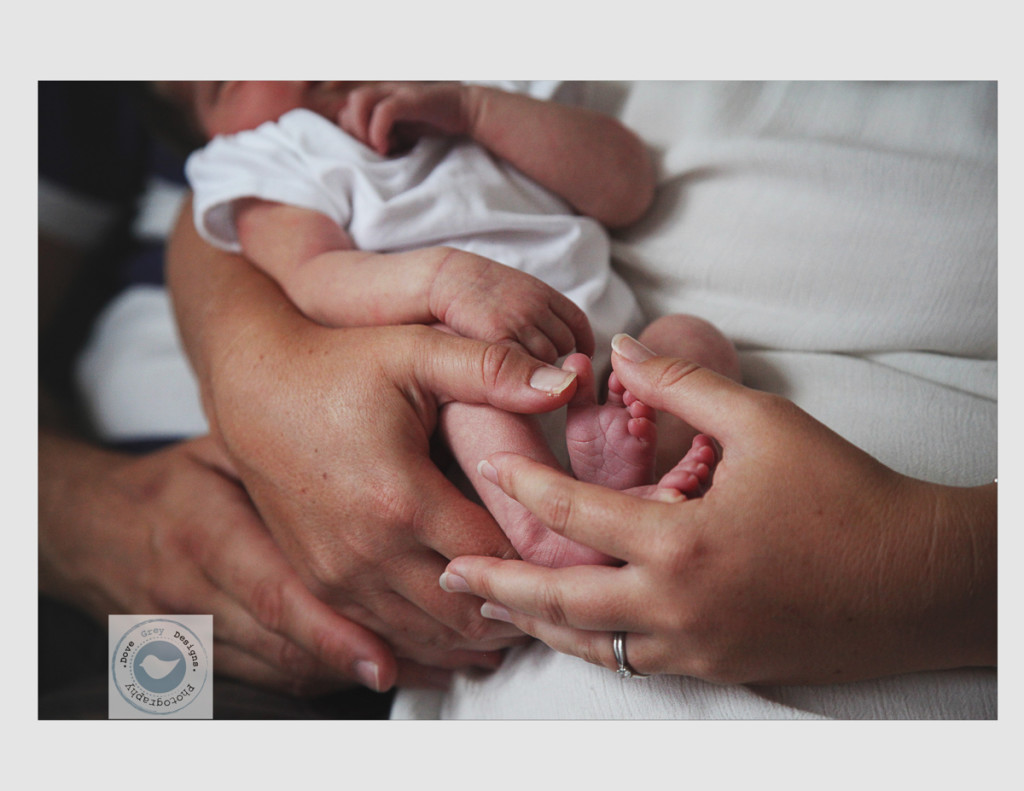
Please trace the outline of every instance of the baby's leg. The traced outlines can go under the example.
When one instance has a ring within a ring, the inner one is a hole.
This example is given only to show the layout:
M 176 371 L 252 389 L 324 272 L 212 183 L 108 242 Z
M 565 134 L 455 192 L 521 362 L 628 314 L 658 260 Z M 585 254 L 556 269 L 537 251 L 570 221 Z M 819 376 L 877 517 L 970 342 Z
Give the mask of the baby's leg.
M 440 422 L 441 434 L 483 502 L 523 559 L 541 565 L 561 567 L 571 565 L 613 563 L 613 559 L 602 553 L 571 541 L 550 530 L 525 508 L 479 474 L 477 464 L 489 455 L 499 451 L 507 451 L 521 454 L 557 469 L 561 467 L 544 438 L 537 421 L 527 416 L 508 413 L 489 406 L 452 403 L 441 409 Z

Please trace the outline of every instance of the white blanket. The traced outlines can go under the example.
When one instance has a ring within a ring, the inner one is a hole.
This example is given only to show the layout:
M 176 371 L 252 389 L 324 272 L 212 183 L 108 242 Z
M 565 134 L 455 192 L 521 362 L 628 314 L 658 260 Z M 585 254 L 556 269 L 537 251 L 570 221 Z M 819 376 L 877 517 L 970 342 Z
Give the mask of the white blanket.
M 900 472 L 947 484 L 977 485 L 996 478 L 996 93 L 994 84 L 726 83 L 639 82 L 585 85 L 586 102 L 617 115 L 652 145 L 660 168 L 656 204 L 643 220 L 613 241 L 616 263 L 650 317 L 676 312 L 696 313 L 711 320 L 739 345 L 747 385 L 783 394 L 862 448 Z M 918 674 L 842 686 L 747 688 L 709 685 L 683 676 L 624 683 L 614 674 L 535 644 L 512 653 L 501 670 L 489 677 L 460 676 L 448 695 L 402 691 L 395 705 L 395 717 L 538 718 L 991 718 L 996 716 L 996 672 L 990 669 Z M 175 408 L 183 434 L 203 430 L 196 399 L 149 400 L 145 392 L 164 392 L 154 369 L 140 377 L 125 318 L 134 314 L 133 299 L 164 300 L 163 294 L 130 293 L 111 308 L 82 370 L 97 415 L 110 417 L 109 435 L 117 437 L 129 406 L 117 394 L 136 387 L 131 403 L 133 427 L 150 421 L 164 433 L 173 428 Z M 162 328 L 146 335 L 152 347 L 160 347 L 163 373 L 179 387 L 187 387 L 168 310 Z

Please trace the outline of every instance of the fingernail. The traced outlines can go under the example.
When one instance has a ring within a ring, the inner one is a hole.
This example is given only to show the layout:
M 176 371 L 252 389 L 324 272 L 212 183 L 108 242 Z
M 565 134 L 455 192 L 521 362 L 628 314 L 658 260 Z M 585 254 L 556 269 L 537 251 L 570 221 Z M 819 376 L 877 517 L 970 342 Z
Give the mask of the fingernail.
M 511 615 L 507 608 L 491 602 L 485 602 L 481 607 L 480 612 L 483 617 L 493 620 L 497 620 L 506 622 L 513 623 Z
M 656 356 L 654 352 L 627 334 L 621 333 L 614 336 L 611 343 L 613 349 L 616 353 L 630 361 L 635 362 L 642 362 Z
M 440 587 L 447 592 L 470 592 L 470 587 L 464 578 L 455 574 L 446 571 L 441 576 L 439 580 Z
M 498 484 L 498 479 L 497 472 L 495 468 L 488 460 L 484 459 L 479 462 L 477 466 L 478 473 L 487 480 L 493 483 Z
M 533 389 L 553 395 L 557 395 L 564 391 L 572 382 L 576 378 L 576 374 L 552 367 L 544 367 L 536 370 L 532 376 L 529 383 Z
M 677 489 L 665 487 L 657 487 L 652 498 L 662 502 L 671 503 L 684 502 L 687 498 Z
M 377 664 L 368 660 L 357 661 L 354 667 L 355 674 L 362 684 L 375 691 L 380 692 L 379 668 Z

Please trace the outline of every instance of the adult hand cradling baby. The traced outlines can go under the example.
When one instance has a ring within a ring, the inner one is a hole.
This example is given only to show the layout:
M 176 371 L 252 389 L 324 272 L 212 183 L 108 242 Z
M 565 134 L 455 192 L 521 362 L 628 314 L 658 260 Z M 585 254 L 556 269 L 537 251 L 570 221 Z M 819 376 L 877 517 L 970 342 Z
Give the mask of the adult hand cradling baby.
M 211 430 L 221 441 L 276 544 L 297 575 L 319 600 L 378 636 L 357 629 L 358 642 L 336 625 L 303 617 L 298 589 L 269 585 L 274 601 L 261 610 L 272 615 L 265 627 L 286 636 L 319 661 L 344 673 L 362 660 L 360 681 L 377 690 L 391 687 L 399 671 L 385 641 L 398 657 L 435 667 L 495 666 L 495 650 L 525 639 L 516 629 L 484 620 L 470 602 L 455 602 L 435 586 L 447 558 L 472 551 L 510 558 L 515 550 L 485 510 L 466 499 L 431 461 L 429 443 L 440 405 L 452 397 L 524 412 L 543 412 L 566 403 L 574 391 L 574 377 L 506 345 L 486 344 L 420 326 L 332 329 L 310 322 L 293 309 L 273 282 L 246 262 L 201 244 L 185 211 L 168 252 L 170 282 L 183 278 L 176 297 L 186 345 L 193 351 Z M 184 275 L 191 266 L 214 273 L 204 288 L 187 288 Z
M 622 567 L 580 566 L 555 570 L 491 557 L 460 557 L 450 562 L 440 583 L 449 592 L 470 592 L 486 599 L 482 613 L 514 624 L 556 649 L 614 670 L 613 633 L 627 632 L 628 664 L 642 674 L 684 674 L 722 683 L 817 683 L 846 681 L 913 671 L 996 664 L 996 484 L 962 489 L 928 483 L 895 473 L 780 397 L 751 390 L 685 361 L 657 357 L 630 337 L 617 337 L 613 365 L 624 386 L 647 404 L 678 416 L 720 441 L 723 450 L 710 489 L 702 498 L 676 503 L 645 500 L 581 482 L 518 456 L 496 453 L 483 466 L 483 473 L 557 532 L 626 561 Z

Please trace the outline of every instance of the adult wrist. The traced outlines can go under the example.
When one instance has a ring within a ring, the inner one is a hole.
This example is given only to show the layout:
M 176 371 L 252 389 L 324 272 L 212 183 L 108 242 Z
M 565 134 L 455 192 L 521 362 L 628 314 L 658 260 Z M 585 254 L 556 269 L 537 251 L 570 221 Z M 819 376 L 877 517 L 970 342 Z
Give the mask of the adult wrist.
M 907 554 L 921 564 L 920 573 L 909 578 L 917 580 L 918 590 L 905 592 L 918 601 L 918 628 L 910 637 L 922 653 L 922 669 L 995 666 L 997 662 L 996 505 L 995 484 L 975 487 L 955 487 L 909 480 L 911 515 L 903 528 L 917 535 L 916 552 Z

